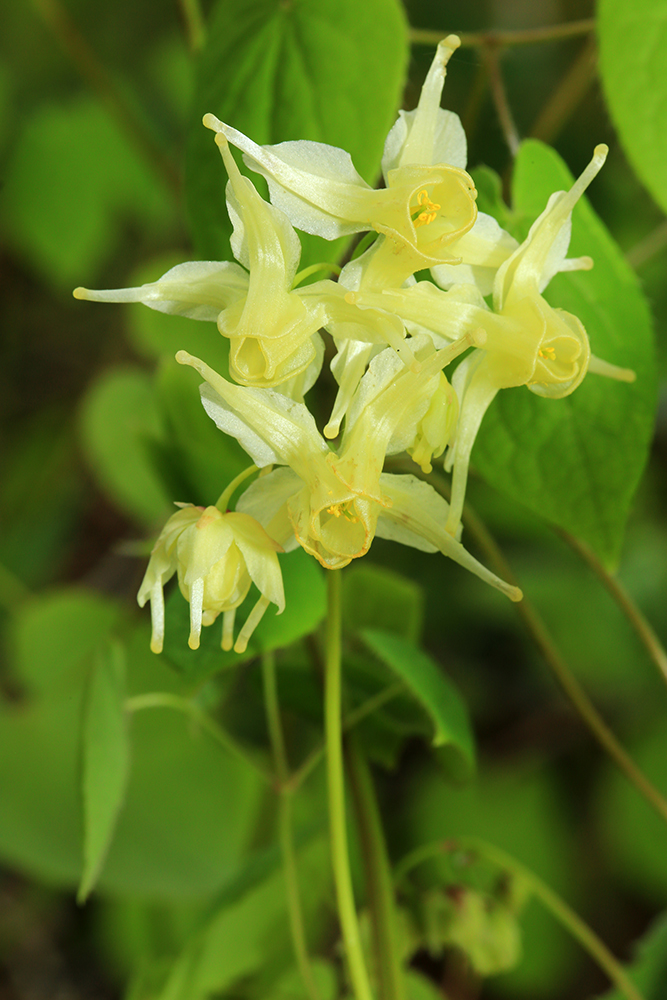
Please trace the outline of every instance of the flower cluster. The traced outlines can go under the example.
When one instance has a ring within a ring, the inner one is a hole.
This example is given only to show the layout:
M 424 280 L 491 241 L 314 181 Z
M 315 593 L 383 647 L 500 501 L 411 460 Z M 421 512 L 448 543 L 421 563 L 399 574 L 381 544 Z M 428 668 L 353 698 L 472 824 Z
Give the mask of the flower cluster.
M 228 175 L 227 204 L 233 226 L 232 249 L 237 262 L 189 262 L 175 267 L 156 282 L 136 288 L 110 291 L 75 290 L 76 297 L 105 301 L 140 301 L 154 309 L 214 322 L 230 343 L 230 382 L 182 350 L 176 360 L 195 368 L 205 380 L 200 390 L 205 410 L 223 432 L 236 438 L 262 473 L 240 498 L 236 514 L 216 514 L 210 527 L 200 530 L 214 509 L 185 508 L 172 518 L 159 539 L 138 599 L 151 599 L 157 635 L 161 635 L 161 585 L 175 571 L 193 610 L 193 635 L 221 610 L 227 617 L 246 594 L 251 576 L 268 600 L 282 607 L 274 572 L 276 545 L 287 551 L 299 545 L 332 570 L 366 554 L 375 535 L 448 556 L 516 601 L 522 594 L 476 561 L 461 544 L 461 523 L 470 455 L 483 415 L 499 390 L 522 385 L 538 395 L 559 399 L 574 391 L 589 370 L 627 381 L 635 375 L 592 357 L 586 332 L 578 317 L 549 305 L 541 293 L 558 271 L 591 268 L 591 258 L 567 259 L 572 209 L 605 161 L 607 147 L 598 146 L 588 167 L 568 192 L 555 192 L 521 245 L 491 217 L 477 211 L 475 183 L 466 171 L 466 139 L 458 116 L 439 107 L 447 63 L 460 41 L 453 34 L 440 43 L 414 111 L 400 113 L 386 140 L 382 164 L 384 187 L 374 190 L 360 177 L 346 151 L 319 143 L 296 140 L 263 147 L 208 113 L 203 123 L 213 131 Z M 344 266 L 337 282 L 327 279 L 301 285 L 300 244 L 296 229 L 328 239 L 368 232 L 371 246 Z M 332 337 L 337 352 L 331 366 L 339 390 L 322 435 L 303 398 L 317 379 L 323 362 L 322 329 Z M 440 455 L 453 475 L 450 505 L 420 477 L 383 472 L 386 457 L 406 452 L 425 474 Z M 240 150 L 248 167 L 268 180 L 270 204 L 238 169 L 229 144 Z M 464 352 L 450 383 L 444 369 Z M 252 560 L 243 544 L 256 531 Z M 414 277 L 428 269 L 431 279 Z

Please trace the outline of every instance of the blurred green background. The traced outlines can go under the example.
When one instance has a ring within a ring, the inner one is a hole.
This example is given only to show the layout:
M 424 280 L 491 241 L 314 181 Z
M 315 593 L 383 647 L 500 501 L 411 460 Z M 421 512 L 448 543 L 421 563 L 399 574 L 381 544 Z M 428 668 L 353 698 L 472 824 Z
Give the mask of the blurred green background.
M 194 103 L 197 36 L 179 3 L 135 0 L 100 6 L 83 0 L 25 0 L 0 6 L 0 284 L 2 325 L 0 377 L 0 641 L 5 708 L 0 723 L 0 861 L 0 1000 L 112 998 L 123 995 L 122 982 L 144 962 L 176 954 L 208 892 L 220 887 L 257 824 L 259 791 L 205 747 L 191 748 L 182 722 L 141 720 L 146 767 L 134 790 L 138 812 L 144 786 L 149 800 L 139 826 L 149 855 L 155 838 L 161 842 L 154 872 L 138 852 L 136 831 L 121 839 L 99 896 L 82 909 L 72 901 L 78 875 L 78 805 L 66 778 L 78 768 L 76 741 L 53 752 L 78 723 L 78 698 L 71 684 L 97 637 L 118 626 L 134 649 L 135 690 L 182 690 L 182 677 L 148 653 L 148 621 L 133 604 L 147 553 L 173 499 L 214 502 L 217 483 L 246 464 L 199 412 L 196 394 L 167 358 L 180 346 L 224 364 L 215 330 L 142 309 L 75 302 L 72 287 L 117 287 L 152 279 L 178 261 L 196 258 L 184 185 L 187 142 L 207 108 Z M 459 791 L 446 782 L 417 739 L 406 742 L 396 767 L 380 772 L 380 787 L 390 803 L 389 844 L 396 857 L 416 841 L 467 833 L 482 835 L 509 849 L 565 895 L 623 960 L 667 900 L 667 830 L 603 755 L 559 691 L 511 607 L 448 561 L 377 541 L 366 563 L 386 568 L 383 576 L 361 565 L 349 572 L 391 581 L 431 651 L 461 688 L 472 710 L 481 756 L 479 783 Z M 667 243 L 662 212 L 634 175 L 610 121 L 597 75 L 594 36 L 506 47 L 500 66 L 518 133 L 551 142 L 577 175 L 599 141 L 611 146 L 607 164 L 590 192 L 590 201 L 634 266 L 654 313 L 661 394 L 650 464 L 633 505 L 620 565 L 620 579 L 667 642 L 666 407 Z M 591 571 L 562 539 L 534 516 L 473 476 L 469 498 L 505 548 L 524 589 L 542 614 L 572 668 L 621 739 L 657 786 L 667 790 L 667 692 L 622 614 Z M 525 997 L 537 1000 L 588 997 L 605 989 L 604 978 L 534 901 L 524 921 L 524 962 L 513 971 L 472 987 L 454 959 L 419 956 L 416 965 L 457 998 Z M 576 0 L 407 0 L 405 7 L 412 28 L 469 32 L 540 27 L 596 16 L 593 4 Z M 450 63 L 443 105 L 461 114 L 469 136 L 469 165 L 487 164 L 509 184 L 510 159 L 476 48 L 462 48 Z M 433 49 L 413 45 L 403 106 L 414 107 Z M 184 812 L 200 832 L 184 856 L 177 827 Z M 165 881 L 167 865 L 185 873 Z M 220 801 L 210 799 L 209 787 L 220 785 Z M 240 722 L 252 736 L 255 719 Z

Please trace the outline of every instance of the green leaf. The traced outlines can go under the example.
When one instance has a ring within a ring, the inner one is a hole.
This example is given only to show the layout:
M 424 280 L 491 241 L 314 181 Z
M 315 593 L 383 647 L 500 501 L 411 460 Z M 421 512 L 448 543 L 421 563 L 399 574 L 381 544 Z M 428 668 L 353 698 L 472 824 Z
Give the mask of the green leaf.
M 236 872 L 256 820 L 259 798 L 264 784 L 252 768 L 230 755 L 182 714 L 167 708 L 136 712 L 131 719 L 132 765 L 125 801 L 99 882 L 100 891 L 152 900 L 192 898 L 212 894 Z M 101 616 L 94 646 L 88 645 L 93 636 L 93 619 L 79 622 L 86 642 L 78 644 L 77 622 L 65 614 L 61 633 L 54 614 L 50 617 L 56 637 L 69 627 L 73 658 L 68 662 L 62 640 L 58 685 L 56 674 L 45 695 L 11 703 L 0 702 L 0 859 L 14 868 L 52 884 L 75 889 L 81 878 L 81 719 L 85 685 L 85 663 L 80 660 L 84 643 L 91 653 L 104 634 Z M 179 676 L 148 649 L 147 629 L 140 628 L 127 644 L 128 690 L 136 694 L 169 688 Z
M 260 144 L 302 139 L 319 141 L 348 150 L 360 174 L 370 183 L 376 183 L 384 143 L 401 97 L 408 52 L 405 17 L 398 0 L 301 0 L 292 4 L 276 0 L 218 0 L 211 15 L 206 47 L 201 55 L 188 153 L 187 197 L 198 248 L 203 257 L 218 259 L 230 257 L 228 240 L 231 229 L 227 216 L 224 193 L 227 177 L 211 133 L 200 124 L 203 113 L 212 112 Z M 331 244 L 309 237 L 305 239 L 301 265 L 338 258 L 347 241 L 338 240 Z
M 125 697 L 125 652 L 118 642 L 110 642 L 100 649 L 94 659 L 87 689 L 84 708 L 82 757 L 83 761 L 82 787 L 83 797 L 83 871 L 77 897 L 79 903 L 84 902 L 96 883 L 105 860 L 125 793 L 130 763 L 130 750 L 124 705 Z
M 667 44 L 667 0 L 637 0 L 631 4 L 618 0 L 600 0 L 598 7 L 598 31 L 600 47 L 600 72 L 611 115 L 629 159 L 637 174 L 661 208 L 667 212 L 667 77 L 665 73 L 664 55 Z
M 135 369 L 108 372 L 91 387 L 84 401 L 81 416 L 81 429 L 84 447 L 89 460 L 101 483 L 123 510 L 151 527 L 170 513 L 172 501 L 150 458 L 148 442 L 164 435 L 150 380 L 142 371 Z
M 350 566 L 343 577 L 343 625 L 345 630 L 351 633 L 366 628 L 380 628 L 403 636 L 407 639 L 418 642 L 421 634 L 424 614 L 424 595 L 421 587 L 413 581 L 385 567 L 362 563 Z
M 603 560 L 612 565 L 618 556 L 630 504 L 647 458 L 655 407 L 655 374 L 649 310 L 635 277 L 611 236 L 583 198 L 574 209 L 570 256 L 591 255 L 596 263 L 592 272 L 574 272 L 556 275 L 544 295 L 553 306 L 578 315 L 587 330 L 593 353 L 607 361 L 635 370 L 638 379 L 632 385 L 590 374 L 572 395 L 558 401 L 538 397 L 523 387 L 500 391 L 486 414 L 472 455 L 477 468 L 490 483 L 537 513 L 590 544 Z M 572 176 L 556 152 L 533 139 L 522 144 L 515 166 L 513 188 L 515 219 L 520 239 L 545 205 L 551 192 L 570 187 Z
M 511 210 L 505 203 L 502 196 L 502 180 L 498 173 L 491 168 L 484 165 L 481 165 L 469 171 L 474 181 L 477 192 L 477 207 L 479 211 L 493 216 L 503 228 L 509 229 L 512 216 Z
M 92 655 L 100 643 L 118 623 L 121 617 L 119 606 L 103 595 L 71 588 L 40 595 L 25 603 L 15 615 L 10 634 L 14 654 L 13 667 L 18 679 L 30 692 L 51 695 L 61 691 L 68 692 L 82 684 Z
M 391 668 L 406 684 L 416 699 L 431 717 L 435 730 L 433 740 L 434 746 L 448 746 L 458 751 L 467 772 L 474 770 L 475 760 L 474 741 L 466 707 L 459 693 L 432 658 L 416 645 L 398 636 L 377 630 L 364 630 L 361 634 L 364 642 L 371 651 Z
M 159 1000 L 198 1000 L 225 991 L 238 979 L 262 972 L 275 982 L 293 961 L 283 872 L 279 870 L 249 890 L 239 899 L 225 900 L 199 934 L 193 937 L 176 962 L 165 988 L 159 995 Z M 330 868 L 326 838 L 317 837 L 299 852 L 298 863 L 301 903 L 309 936 L 321 921 L 322 905 L 330 891 Z M 260 995 L 268 993 L 266 987 Z
M 169 661 L 193 681 L 198 681 L 253 658 L 261 652 L 285 647 L 314 631 L 326 612 L 326 591 L 322 571 L 315 559 L 299 549 L 279 557 L 282 570 L 286 601 L 286 607 L 281 615 L 276 615 L 274 605 L 270 606 L 253 634 L 244 654 L 222 651 L 220 618 L 211 626 L 202 630 L 200 649 L 195 651 L 189 649 L 187 642 L 189 633 L 189 605 L 175 588 L 166 603 L 166 626 L 164 650 Z M 239 630 L 257 600 L 257 591 L 253 588 L 237 612 L 235 632 Z
M 58 288 L 69 288 L 78 284 L 94 283 L 103 263 L 120 239 L 125 218 L 129 215 L 154 232 L 164 232 L 173 217 L 172 205 L 161 181 L 140 157 L 102 106 L 90 98 L 83 95 L 62 106 L 43 104 L 26 120 L 7 168 L 2 202 L 5 225 L 11 242 L 45 279 Z
M 664 1000 L 667 981 L 667 914 L 663 913 L 651 926 L 637 946 L 635 959 L 627 970 L 640 992 L 644 1000 Z M 625 1000 L 626 994 L 618 990 L 613 990 L 604 994 L 599 1000 Z

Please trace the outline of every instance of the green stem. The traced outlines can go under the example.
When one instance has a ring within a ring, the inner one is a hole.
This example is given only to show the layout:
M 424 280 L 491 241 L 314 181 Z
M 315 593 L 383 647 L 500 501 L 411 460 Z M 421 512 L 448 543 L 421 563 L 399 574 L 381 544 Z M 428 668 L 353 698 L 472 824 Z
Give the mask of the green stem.
M 586 561 L 589 566 L 598 577 L 621 609 L 659 671 L 663 680 L 667 683 L 667 653 L 652 627 L 619 581 L 609 573 L 589 547 L 565 531 L 559 531 L 561 535 L 574 550 Z
M 597 62 L 597 48 L 594 35 L 591 34 L 583 44 L 579 53 L 566 73 L 541 110 L 531 129 L 530 136 L 552 144 L 555 138 L 576 109 L 596 78 Z
M 81 75 L 96 93 L 121 129 L 179 202 L 181 197 L 181 179 L 172 162 L 155 142 L 118 87 L 63 5 L 59 0 L 32 0 L 33 4 Z
M 366 717 L 405 690 L 405 684 L 401 681 L 397 681 L 369 698 L 342 719 L 342 732 L 346 733 Z M 289 781 L 290 788 L 295 791 L 310 774 L 323 758 L 325 754 L 325 744 L 321 744 L 310 753 L 296 771 L 294 771 Z
M 191 52 L 196 54 L 203 48 L 206 37 L 206 30 L 199 0 L 180 0 L 180 5 L 187 35 L 188 45 Z
M 352 886 L 346 830 L 341 718 L 341 581 L 340 570 L 329 570 L 328 575 L 328 609 L 326 641 L 325 707 L 325 736 L 326 742 L 331 854 L 340 923 L 355 1000 L 373 1000 L 372 993 L 364 959 Z
M 569 905 L 533 872 L 504 851 L 476 837 L 465 837 L 445 842 L 440 841 L 426 845 L 411 852 L 400 862 L 395 871 L 395 883 L 399 883 L 409 871 L 424 861 L 451 851 L 472 851 L 506 871 L 510 871 L 527 885 L 533 893 L 554 916 L 573 936 L 606 973 L 612 983 L 630 1000 L 645 1000 L 621 965 L 603 942 Z
M 635 787 L 666 823 L 667 821 L 667 801 L 637 766 L 621 745 L 593 704 L 565 661 L 538 613 L 526 596 L 514 606 L 572 705 L 600 744 Z M 465 527 L 470 530 L 498 573 L 511 583 L 516 584 L 516 579 L 503 554 L 484 524 L 466 504 L 464 519 Z
M 501 47 L 530 44 L 553 41 L 580 35 L 592 33 L 595 29 L 595 19 L 591 18 L 540 28 L 492 31 L 478 33 L 460 32 L 459 37 L 463 48 L 477 48 L 491 45 Z M 411 29 L 409 33 L 410 42 L 414 44 L 437 45 L 442 39 L 444 32 L 426 29 Z
M 258 467 L 252 464 L 233 479 L 224 490 L 216 502 L 215 506 L 224 513 L 227 512 L 232 495 L 245 479 L 254 473 L 258 471 Z
M 279 790 L 279 834 L 285 881 L 292 942 L 299 969 L 310 1000 L 320 1000 L 319 993 L 314 979 L 307 946 L 298 881 L 292 818 L 292 791 L 289 785 L 289 769 L 280 712 L 274 654 L 270 652 L 262 654 L 262 668 L 266 716 Z
M 272 783 L 273 775 L 221 726 L 206 713 L 193 700 L 167 692 L 149 692 L 128 698 L 125 703 L 125 709 L 130 712 L 153 708 L 170 708 L 184 713 L 193 718 L 196 723 L 227 751 L 250 767 L 268 783 Z
M 296 288 L 310 275 L 322 270 L 330 271 L 339 276 L 341 272 L 341 267 L 337 264 L 330 262 L 323 262 L 321 263 L 313 264 L 297 273 L 293 281 L 292 289 Z
M 512 157 L 516 157 L 521 142 L 518 131 L 511 112 L 502 75 L 498 46 L 488 44 L 482 46 L 480 52 L 486 67 L 491 94 L 505 140 Z
M 667 244 L 667 220 L 663 220 L 660 224 L 644 237 L 626 253 L 626 261 L 633 268 L 637 270 L 659 253 L 662 252 Z
M 395 904 L 392 874 L 377 800 L 369 766 L 360 749 L 357 739 L 351 738 L 347 743 L 346 756 L 364 863 L 368 899 L 379 989 L 380 1000 L 404 1000 L 403 981 L 395 919 Z

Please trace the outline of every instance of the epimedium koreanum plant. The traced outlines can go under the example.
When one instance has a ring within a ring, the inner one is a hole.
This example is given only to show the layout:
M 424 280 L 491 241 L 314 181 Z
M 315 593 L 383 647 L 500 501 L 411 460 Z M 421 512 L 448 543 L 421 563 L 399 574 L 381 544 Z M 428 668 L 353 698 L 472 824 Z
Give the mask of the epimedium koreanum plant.
M 194 261 L 175 266 L 157 281 L 137 288 L 98 291 L 77 288 L 74 297 L 105 302 L 140 302 L 164 312 L 214 322 L 230 343 L 230 382 L 182 350 L 176 357 L 203 375 L 202 403 L 218 427 L 241 443 L 261 475 L 239 499 L 236 513 L 185 506 L 169 520 L 154 549 L 138 600 L 151 600 L 154 650 L 160 651 L 164 632 L 162 586 L 175 571 L 191 610 L 191 645 L 197 646 L 199 631 L 223 612 L 223 649 L 231 648 L 234 611 L 255 582 L 262 595 L 235 645 L 240 652 L 269 603 L 284 606 L 275 552 L 301 546 L 327 569 L 338 569 L 366 553 L 376 535 L 430 552 L 442 552 L 516 601 L 522 593 L 481 565 L 461 544 L 461 522 L 470 454 L 484 414 L 500 389 L 523 385 L 538 395 L 556 400 L 572 393 L 589 371 L 629 382 L 635 374 L 592 356 L 586 331 L 577 317 L 548 304 L 541 294 L 558 271 L 591 268 L 590 257 L 567 259 L 573 207 L 604 163 L 607 148 L 599 145 L 590 164 L 568 192 L 555 192 L 520 246 L 492 217 L 477 211 L 475 185 L 466 170 L 466 139 L 458 116 L 439 107 L 447 64 L 460 41 L 452 34 L 439 44 L 415 111 L 400 113 L 386 140 L 382 164 L 385 188 L 373 189 L 360 177 L 346 151 L 317 142 L 295 141 L 262 147 L 208 113 L 203 123 L 213 131 L 228 174 L 227 205 L 234 228 L 231 243 L 237 262 Z M 327 239 L 368 232 L 373 243 L 344 267 L 338 279 L 300 284 L 309 274 L 298 274 L 300 246 L 295 228 Z M 303 397 L 315 383 L 323 362 L 322 328 L 329 332 L 338 350 L 331 365 L 339 390 L 322 437 Z M 386 457 L 407 451 L 425 474 L 441 454 L 454 477 L 451 505 L 419 477 L 382 472 Z M 268 180 L 271 202 L 264 201 L 250 180 L 239 172 L 228 144 L 240 148 L 247 165 Z M 444 369 L 465 353 L 450 382 Z M 414 278 L 428 268 L 432 280 Z

